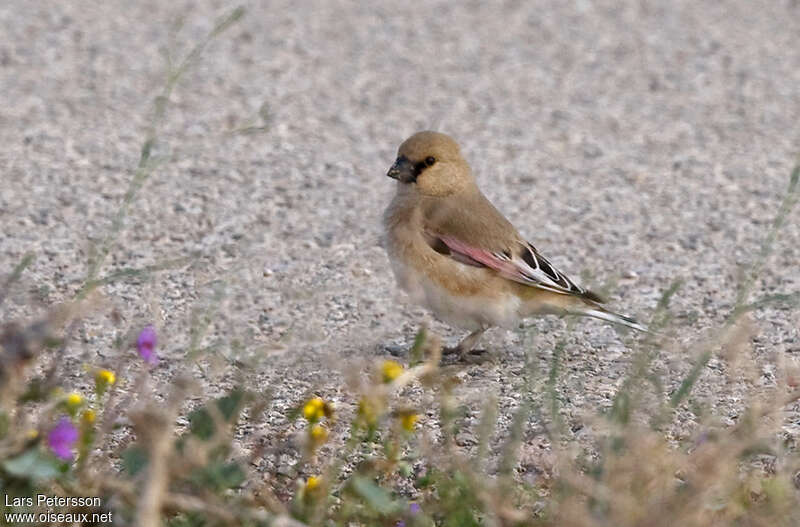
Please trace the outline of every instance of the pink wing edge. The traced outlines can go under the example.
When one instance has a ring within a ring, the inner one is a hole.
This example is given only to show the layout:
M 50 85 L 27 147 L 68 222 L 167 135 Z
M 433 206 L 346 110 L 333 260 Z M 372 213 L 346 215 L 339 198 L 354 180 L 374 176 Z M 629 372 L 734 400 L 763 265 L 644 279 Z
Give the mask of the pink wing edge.
M 531 284 L 531 280 L 525 276 L 519 268 L 510 260 L 503 259 L 488 251 L 465 244 L 456 238 L 444 236 L 438 236 L 446 244 L 450 250 L 463 254 L 476 261 L 496 271 L 505 278 L 529 285 Z

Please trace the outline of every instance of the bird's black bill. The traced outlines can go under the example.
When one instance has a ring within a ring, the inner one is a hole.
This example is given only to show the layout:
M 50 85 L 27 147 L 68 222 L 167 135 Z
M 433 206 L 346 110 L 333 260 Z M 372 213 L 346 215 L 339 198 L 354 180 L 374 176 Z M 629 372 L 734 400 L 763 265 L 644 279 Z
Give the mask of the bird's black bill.
M 410 183 L 415 182 L 418 174 L 417 166 L 404 156 L 401 156 L 397 158 L 395 162 L 389 170 L 387 176 L 398 180 L 404 183 Z

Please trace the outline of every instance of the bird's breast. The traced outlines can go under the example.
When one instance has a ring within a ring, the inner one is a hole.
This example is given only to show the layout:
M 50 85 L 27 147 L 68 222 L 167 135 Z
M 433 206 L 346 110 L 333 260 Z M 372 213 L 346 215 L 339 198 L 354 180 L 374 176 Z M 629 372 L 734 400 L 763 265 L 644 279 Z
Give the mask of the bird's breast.
M 387 214 L 386 229 L 386 247 L 390 262 L 399 286 L 408 293 L 412 301 L 430 308 L 438 317 L 452 324 L 467 328 L 485 327 L 494 325 L 513 326 L 519 319 L 520 300 L 509 285 L 508 281 L 501 278 L 491 269 L 463 264 L 435 251 L 427 242 L 420 226 L 415 228 L 410 222 L 395 221 Z

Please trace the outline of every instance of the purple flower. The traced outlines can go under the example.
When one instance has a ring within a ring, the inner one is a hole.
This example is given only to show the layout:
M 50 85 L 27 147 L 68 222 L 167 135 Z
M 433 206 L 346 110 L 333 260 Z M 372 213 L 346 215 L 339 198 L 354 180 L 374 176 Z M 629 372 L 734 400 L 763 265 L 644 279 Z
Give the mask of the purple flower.
M 67 416 L 63 416 L 48 435 L 48 444 L 55 455 L 62 460 L 72 460 L 72 445 L 78 440 L 78 431 Z
M 137 348 L 140 355 L 147 363 L 154 366 L 154 365 L 158 364 L 158 357 L 155 351 L 157 340 L 156 332 L 152 325 L 147 325 L 140 333 L 137 339 Z
M 409 516 L 414 516 L 420 513 L 421 509 L 420 505 L 416 503 L 410 503 L 408 511 Z M 399 520 L 395 523 L 394 527 L 406 527 L 406 522 L 403 520 Z

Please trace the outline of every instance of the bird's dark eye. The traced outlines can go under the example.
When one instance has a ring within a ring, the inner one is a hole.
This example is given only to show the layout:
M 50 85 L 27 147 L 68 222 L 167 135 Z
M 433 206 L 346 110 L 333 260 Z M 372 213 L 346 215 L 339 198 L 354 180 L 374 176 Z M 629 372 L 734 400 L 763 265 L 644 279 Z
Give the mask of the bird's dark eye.
M 434 157 L 430 156 L 425 159 L 425 165 L 428 166 L 428 167 L 433 165 L 436 161 L 436 160 Z

